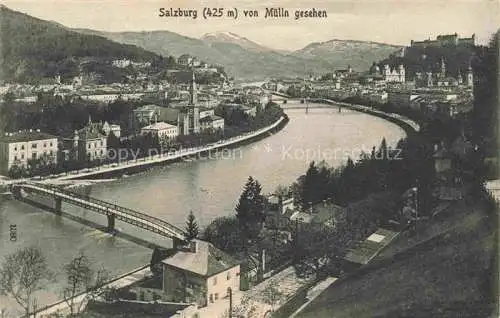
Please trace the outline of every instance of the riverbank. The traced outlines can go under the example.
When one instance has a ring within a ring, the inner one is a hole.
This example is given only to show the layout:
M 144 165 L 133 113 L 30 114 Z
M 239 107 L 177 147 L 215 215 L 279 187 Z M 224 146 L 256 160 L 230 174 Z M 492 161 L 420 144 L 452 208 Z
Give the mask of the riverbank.
M 205 146 L 193 148 L 182 149 L 178 151 L 155 155 L 129 161 L 103 165 L 97 167 L 72 171 L 43 179 L 37 177 L 4 181 L 4 187 L 13 183 L 29 181 L 39 181 L 47 183 L 51 183 L 69 180 L 76 180 L 98 178 L 103 178 L 110 179 L 126 175 L 138 173 L 146 170 L 154 166 L 167 164 L 198 156 L 200 158 L 205 154 L 233 148 L 260 140 L 283 129 L 289 121 L 286 115 L 281 117 L 274 123 L 258 130 L 212 144 Z
M 403 129 L 407 135 L 420 131 L 420 126 L 414 121 L 406 117 L 393 113 L 387 113 L 374 108 L 362 105 L 336 101 L 332 100 L 319 98 L 310 100 L 310 102 L 317 103 L 323 103 L 331 105 L 339 106 L 347 108 L 353 110 L 366 113 L 386 120 L 393 123 L 397 125 Z

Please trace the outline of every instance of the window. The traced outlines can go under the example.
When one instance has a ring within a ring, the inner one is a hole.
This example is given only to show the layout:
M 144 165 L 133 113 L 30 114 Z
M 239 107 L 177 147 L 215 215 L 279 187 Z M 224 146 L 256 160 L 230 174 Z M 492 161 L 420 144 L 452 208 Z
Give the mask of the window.
M 21 159 L 24 159 L 24 154 L 21 154 Z
M 38 153 L 34 152 L 32 154 L 32 159 L 36 159 L 37 158 L 37 154 Z
M 214 300 L 213 299 L 213 294 L 210 294 L 209 299 L 209 300 L 212 304 Z
M 218 293 L 215 293 L 214 296 L 214 300 L 218 300 Z
M 17 151 L 17 146 L 15 146 L 14 149 L 14 151 Z
M 37 144 L 36 143 L 32 143 L 32 148 L 35 149 L 37 148 Z
M 89 142 L 88 147 L 89 150 L 91 148 L 91 144 Z
M 230 280 L 231 276 L 231 272 L 229 270 L 227 273 L 227 280 Z
M 17 161 L 18 160 L 17 156 L 14 156 L 14 161 Z
M 50 141 L 50 147 L 54 146 L 53 145 L 52 141 L 51 143 Z
M 217 283 L 217 277 L 214 277 L 213 280 L 213 285 L 216 285 Z
M 51 156 L 53 155 L 53 151 L 51 149 L 50 152 L 49 152 Z
M 21 150 L 24 150 L 25 148 L 23 144 L 21 147 Z
M 44 143 L 43 147 L 46 148 L 47 147 L 47 143 Z

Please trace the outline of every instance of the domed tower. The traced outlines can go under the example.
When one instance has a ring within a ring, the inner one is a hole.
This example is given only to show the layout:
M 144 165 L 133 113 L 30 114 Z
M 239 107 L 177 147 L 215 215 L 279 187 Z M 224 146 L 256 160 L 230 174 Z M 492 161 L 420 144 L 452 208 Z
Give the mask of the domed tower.
M 433 73 L 429 71 L 426 72 L 427 85 L 428 87 L 432 87 L 433 85 Z
M 398 71 L 399 75 L 399 82 L 404 83 L 406 78 L 405 72 L 405 68 L 403 64 L 400 64 L 399 67 Z
M 466 78 L 466 84 L 468 87 L 472 87 L 473 85 L 473 74 L 472 67 L 470 61 L 469 62 Z

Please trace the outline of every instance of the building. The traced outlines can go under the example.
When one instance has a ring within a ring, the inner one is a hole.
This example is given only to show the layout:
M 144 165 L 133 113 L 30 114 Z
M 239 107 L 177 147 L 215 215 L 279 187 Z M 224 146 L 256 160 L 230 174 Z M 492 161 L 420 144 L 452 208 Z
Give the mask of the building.
M 162 113 L 162 107 L 152 104 L 148 104 L 150 105 L 145 105 L 137 108 L 133 110 L 129 119 L 129 124 L 131 131 L 138 132 L 142 127 L 150 125 L 159 121 Z
M 112 132 L 114 136 L 118 138 L 121 137 L 121 129 L 120 125 L 114 124 L 109 124 L 106 120 L 102 126 L 102 129 L 105 135 L 108 136 L 109 136 Z
M 387 97 L 387 102 L 393 105 L 397 106 L 410 107 L 411 103 L 421 95 L 410 91 L 404 91 L 392 90 L 394 91 L 389 91 Z
M 3 136 L 0 137 L 0 173 L 6 175 L 13 165 L 28 167 L 29 160 L 44 159 L 51 163 L 56 164 L 57 162 L 58 150 L 58 138 L 49 134 L 43 133 L 38 130 L 35 131 L 31 130 L 29 131 L 22 131 L 15 133 L 7 133 Z
M 177 60 L 177 62 L 178 64 L 186 66 L 191 64 L 194 58 L 187 54 L 182 54 L 184 55 L 179 56 Z
M 435 40 L 430 40 L 430 38 L 426 40 L 422 41 L 417 41 L 411 40 L 411 47 L 416 48 L 427 48 L 446 47 L 461 46 L 468 47 L 475 46 L 475 33 L 469 38 L 460 38 L 457 33 L 449 35 L 438 35 Z
M 216 248 L 210 243 L 195 239 L 185 247 L 181 248 L 178 252 L 162 261 L 163 267 L 163 289 L 167 301 L 190 303 L 194 302 L 201 306 L 205 306 L 228 296 L 228 290 L 236 291 L 240 290 L 240 263 L 227 254 Z
M 213 116 L 215 115 L 214 110 L 214 109 L 204 107 L 200 107 L 200 113 L 199 111 L 200 120 L 204 118 L 204 117 Z
M 388 82 L 393 82 L 404 83 L 406 80 L 405 68 L 401 63 L 398 67 L 394 68 L 391 68 L 387 63 L 382 70 L 382 75 L 385 81 Z
M 106 159 L 107 155 L 107 137 L 99 123 L 92 123 L 90 116 L 89 121 L 87 125 L 79 130 L 75 130 L 72 140 L 72 158 L 67 158 L 83 162 L 102 161 Z
M 184 135 L 195 134 L 200 132 L 200 106 L 197 100 L 197 92 L 195 74 L 196 73 L 192 72 L 192 79 L 190 87 L 190 96 L 189 101 L 187 106 L 182 107 L 182 110 L 179 114 L 178 119 L 179 133 Z
M 212 116 L 207 116 L 200 119 L 200 127 L 202 131 L 205 130 L 224 130 L 224 118 L 214 115 L 210 115 Z
M 112 61 L 112 65 L 119 68 L 125 68 L 130 65 L 131 65 L 131 61 L 127 59 L 122 59 L 118 60 L 114 60 Z
M 172 139 L 176 138 L 179 134 L 177 126 L 173 125 L 163 122 L 159 122 L 147 126 L 142 128 L 141 133 L 142 135 L 151 134 L 154 136 L 158 136 L 159 139 L 166 139 L 164 138 Z

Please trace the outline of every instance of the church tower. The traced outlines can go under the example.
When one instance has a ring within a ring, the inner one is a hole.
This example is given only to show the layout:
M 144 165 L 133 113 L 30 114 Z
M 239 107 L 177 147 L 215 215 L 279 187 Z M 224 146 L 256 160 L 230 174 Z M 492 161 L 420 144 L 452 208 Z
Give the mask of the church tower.
M 473 85 L 473 73 L 470 61 L 469 63 L 466 78 L 466 84 L 468 87 L 472 87 Z
M 196 83 L 195 74 L 196 73 L 192 72 L 192 79 L 190 87 L 190 99 L 189 104 L 192 105 L 196 105 L 197 103 L 197 92 Z
M 433 85 L 433 76 L 432 72 L 428 71 L 426 74 L 427 80 L 427 85 L 428 87 L 432 87 Z
M 445 78 L 446 76 L 446 66 L 444 61 L 444 57 L 442 57 L 441 60 L 441 65 L 440 76 L 441 78 Z
M 197 102 L 197 92 L 195 74 L 193 70 L 192 76 L 192 80 L 190 88 L 190 99 L 188 109 L 189 133 L 199 133 L 200 129 L 199 106 Z
M 405 72 L 405 68 L 403 64 L 401 64 L 400 63 L 398 72 L 399 74 L 399 82 L 404 83 L 405 83 L 405 79 L 406 77 Z

